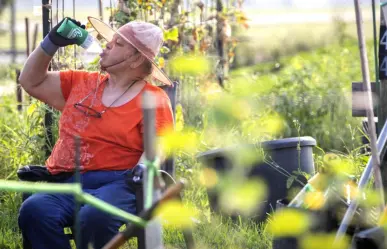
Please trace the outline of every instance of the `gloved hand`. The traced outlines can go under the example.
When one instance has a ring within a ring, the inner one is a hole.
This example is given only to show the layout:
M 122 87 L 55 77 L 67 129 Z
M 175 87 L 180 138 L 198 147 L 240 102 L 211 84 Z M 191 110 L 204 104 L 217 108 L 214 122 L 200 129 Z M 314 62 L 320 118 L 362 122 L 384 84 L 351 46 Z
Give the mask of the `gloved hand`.
M 66 18 L 64 19 L 52 28 L 48 35 L 49 38 L 52 43 L 60 47 L 64 47 L 70 45 L 76 44 L 76 39 L 69 39 L 62 36 L 57 32 L 58 29 L 66 19 Z M 85 29 L 85 25 L 80 25 L 82 24 L 78 21 L 74 19 L 67 17 L 67 19 L 68 19 L 78 26 L 84 29 Z

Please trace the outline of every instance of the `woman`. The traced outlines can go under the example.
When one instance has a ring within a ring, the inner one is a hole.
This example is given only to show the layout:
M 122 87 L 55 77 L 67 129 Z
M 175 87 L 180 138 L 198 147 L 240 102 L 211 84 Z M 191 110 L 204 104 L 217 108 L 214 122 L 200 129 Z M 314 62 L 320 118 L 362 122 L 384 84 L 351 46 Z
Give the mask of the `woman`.
M 40 45 L 27 59 L 19 79 L 23 88 L 32 96 L 62 112 L 59 122 L 59 137 L 46 164 L 48 171 L 54 176 L 74 171 L 74 136 L 81 136 L 81 182 L 83 191 L 131 213 L 135 213 L 135 194 L 126 181 L 127 176 L 140 160 L 143 153 L 141 97 L 144 91 L 151 91 L 156 100 L 156 130 L 159 135 L 173 127 L 173 118 L 169 99 L 163 90 L 150 84 L 146 79 L 151 76 L 167 85 L 171 83 L 167 76 L 155 66 L 154 59 L 162 46 L 163 33 L 157 26 L 144 22 L 129 22 L 116 31 L 112 30 L 108 25 L 94 18 L 88 18 L 97 32 L 109 42 L 100 56 L 100 68 L 108 73 L 102 76 L 99 72 L 71 71 L 48 72 L 48 65 L 58 48 L 75 44 L 75 40 L 62 37 L 56 31 L 63 21 L 54 27 Z M 19 225 L 25 241 L 34 249 L 67 249 L 71 248 L 67 237 L 62 229 L 73 225 L 74 215 L 74 199 L 72 195 L 39 193 L 31 196 L 22 204 L 19 215 Z M 88 248 L 89 242 L 96 248 L 100 248 L 114 236 L 124 221 L 119 218 L 100 211 L 89 205 L 83 205 L 79 213 L 81 228 L 81 249 Z M 61 182 L 68 183 L 73 182 L 75 178 L 71 177 Z M 70 19 L 81 28 L 80 22 Z

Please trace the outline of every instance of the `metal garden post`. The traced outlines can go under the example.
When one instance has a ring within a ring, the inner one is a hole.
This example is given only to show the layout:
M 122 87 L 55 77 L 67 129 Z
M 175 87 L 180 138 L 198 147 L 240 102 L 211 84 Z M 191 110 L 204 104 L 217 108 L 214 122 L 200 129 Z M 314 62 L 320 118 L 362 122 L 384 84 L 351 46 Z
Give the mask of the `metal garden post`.
M 369 130 L 371 150 L 372 156 L 359 182 L 359 186 L 358 187 L 360 192 L 363 190 L 371 175 L 373 170 L 375 182 L 375 187 L 379 192 L 382 203 L 381 207 L 382 211 L 384 207 L 384 192 L 382 184 L 380 169 L 380 145 L 377 140 L 374 119 L 374 114 L 371 91 L 371 87 L 366 49 L 365 41 L 362 24 L 362 15 L 360 9 L 359 0 L 354 0 L 355 10 L 356 15 L 358 39 L 360 51 L 362 73 L 363 77 L 363 82 L 366 95 L 366 109 L 368 121 L 370 129 Z M 358 201 L 356 197 L 351 203 L 343 218 L 337 233 L 336 240 L 342 238 L 346 232 L 349 224 L 358 206 Z M 381 133 L 385 132 L 385 128 Z M 384 144 L 382 144 L 383 148 Z
M 45 150 L 47 158 L 50 154 L 50 148 L 49 146 L 53 144 L 53 140 L 52 127 L 53 119 L 51 111 L 49 111 L 50 106 L 46 106 L 46 109 L 47 108 L 45 112 L 44 123 L 46 131 L 46 137 Z M 50 18 L 51 14 L 51 4 L 50 0 L 42 0 L 42 12 L 43 34 L 43 39 L 50 32 L 51 26 L 51 22 Z M 48 70 L 51 70 L 51 65 L 50 63 Z
M 146 170 L 144 170 L 143 181 L 143 191 L 144 209 L 146 210 L 150 208 L 154 202 L 161 198 L 161 188 L 162 183 L 161 179 L 157 176 L 157 172 L 153 165 L 157 157 L 156 148 L 156 142 L 155 115 L 156 101 L 150 92 L 144 92 L 142 103 L 143 111 L 144 133 L 144 148 L 146 161 L 152 163 L 147 165 Z M 162 237 L 162 227 L 159 220 L 156 219 L 151 221 L 144 229 L 144 236 L 139 236 L 139 248 L 150 249 L 163 248 Z M 142 242 L 140 238 L 145 239 Z M 152 184 L 153 180 L 155 184 Z

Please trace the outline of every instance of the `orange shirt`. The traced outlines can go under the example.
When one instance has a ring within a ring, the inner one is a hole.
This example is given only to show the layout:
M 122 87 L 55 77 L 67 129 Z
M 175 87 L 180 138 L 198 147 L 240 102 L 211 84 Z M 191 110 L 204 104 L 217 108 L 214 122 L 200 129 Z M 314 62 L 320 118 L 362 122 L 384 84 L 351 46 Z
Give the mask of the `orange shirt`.
M 101 118 L 89 117 L 75 108 L 74 105 L 96 89 L 98 72 L 74 71 L 60 71 L 61 86 L 62 92 L 66 102 L 59 121 L 59 137 L 50 156 L 46 162 L 47 167 L 52 174 L 63 172 L 73 171 L 75 163 L 75 149 L 74 136 L 78 135 L 81 139 L 80 155 L 81 171 L 100 170 L 123 170 L 133 168 L 138 162 L 143 152 L 143 132 L 141 101 L 142 95 L 145 90 L 151 91 L 156 98 L 157 107 L 156 110 L 156 130 L 159 135 L 165 130 L 173 127 L 173 115 L 171 109 L 170 101 L 166 93 L 160 88 L 147 83 L 140 93 L 133 99 L 127 103 L 121 106 L 108 108 Z M 106 108 L 101 101 L 103 90 L 106 84 L 102 83 L 97 91 L 93 107 L 92 108 L 100 112 Z M 93 93 L 82 103 L 88 106 L 95 95 Z M 100 75 L 102 82 L 109 76 Z

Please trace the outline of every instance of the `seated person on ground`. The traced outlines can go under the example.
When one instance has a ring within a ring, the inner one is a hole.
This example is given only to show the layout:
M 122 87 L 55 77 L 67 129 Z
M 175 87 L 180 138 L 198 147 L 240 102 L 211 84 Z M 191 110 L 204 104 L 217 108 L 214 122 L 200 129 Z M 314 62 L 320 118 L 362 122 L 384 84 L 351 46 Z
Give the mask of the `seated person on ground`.
M 163 32 L 155 25 L 144 22 L 129 22 L 116 31 L 109 30 L 108 34 L 98 29 L 99 25 L 105 27 L 97 20 L 94 27 L 108 42 L 100 58 L 100 68 L 107 73 L 67 70 L 69 71 L 48 72 L 49 63 L 59 47 L 75 44 L 75 40 L 63 38 L 56 31 L 61 23 L 55 26 L 39 46 L 27 59 L 19 79 L 23 88 L 32 96 L 60 111 L 61 115 L 59 122 L 59 137 L 46 164 L 48 170 L 53 176 L 74 171 L 75 159 L 75 136 L 81 137 L 80 156 L 81 182 L 83 191 L 135 215 L 136 209 L 134 190 L 127 183 L 127 178 L 133 168 L 142 160 L 143 150 L 143 128 L 141 102 L 143 91 L 151 91 L 156 100 L 156 130 L 158 135 L 173 127 L 173 116 L 169 98 L 162 89 L 149 83 L 146 79 L 151 76 L 165 84 L 171 84 L 170 80 L 154 65 L 153 60 L 158 53 L 162 44 Z M 73 195 L 36 193 L 27 198 L 21 206 L 18 222 L 23 236 L 24 243 L 35 249 L 71 249 L 68 238 L 64 233 L 64 228 L 73 226 L 75 205 Z M 89 205 L 82 205 L 79 212 L 81 231 L 81 249 L 87 249 L 90 242 L 94 248 L 100 248 L 108 242 L 125 222 L 121 219 L 100 211 Z M 60 182 L 66 183 L 75 182 L 71 174 Z M 73 21 L 80 27 L 80 22 Z

